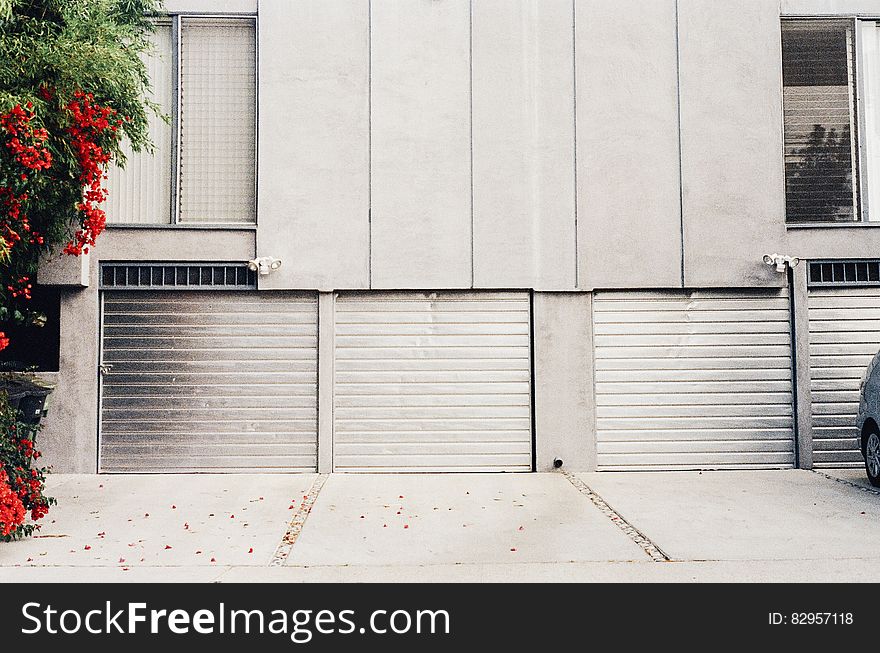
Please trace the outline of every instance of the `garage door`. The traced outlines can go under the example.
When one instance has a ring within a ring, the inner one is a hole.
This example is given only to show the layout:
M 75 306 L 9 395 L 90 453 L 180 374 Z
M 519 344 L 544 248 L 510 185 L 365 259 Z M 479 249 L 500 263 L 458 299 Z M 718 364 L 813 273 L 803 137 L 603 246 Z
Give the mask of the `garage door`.
M 527 293 L 402 293 L 340 296 L 336 304 L 334 422 L 334 469 L 342 471 L 529 471 L 532 467 L 530 367 L 530 299 Z
M 880 347 L 880 288 L 813 288 L 809 296 L 810 358 L 814 463 L 816 467 L 843 466 L 862 466 L 862 457 L 855 427 L 859 401 L 859 385 L 868 365 Z
M 317 434 L 317 304 L 315 296 L 248 292 L 204 291 L 128 292 L 105 292 L 103 306 L 103 322 L 100 469 L 105 472 L 233 471 L 315 471 Z
M 697 291 L 693 292 L 604 292 L 594 295 L 594 321 L 598 466 L 605 470 L 758 468 L 794 466 L 794 455 L 789 308 L 787 293 Z

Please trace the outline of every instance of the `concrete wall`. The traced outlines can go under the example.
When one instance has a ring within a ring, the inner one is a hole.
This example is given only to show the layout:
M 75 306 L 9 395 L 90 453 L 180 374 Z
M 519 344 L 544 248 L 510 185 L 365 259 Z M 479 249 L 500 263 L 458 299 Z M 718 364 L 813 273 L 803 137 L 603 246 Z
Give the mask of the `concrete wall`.
M 680 287 L 682 254 L 679 155 L 677 29 L 676 0 L 580 0 L 576 5 L 578 230 L 579 288 Z
M 573 21 L 572 0 L 482 0 L 473 4 L 473 211 L 474 286 L 485 288 L 535 287 L 543 290 L 570 289 L 576 285 L 575 206 Z
M 802 14 L 807 16 L 820 15 L 849 14 L 862 14 L 870 16 L 880 16 L 880 8 L 875 0 L 781 0 L 781 10 L 784 15 L 795 15 Z
M 533 303 L 534 341 L 534 409 L 537 471 L 551 471 L 555 459 L 563 460 L 563 469 L 575 471 L 592 471 L 596 468 L 592 324 L 592 293 L 535 293 Z
M 334 0 L 328 2 L 261 0 L 261 59 L 258 252 L 283 258 L 284 268 L 264 282 L 266 288 L 529 288 L 558 291 L 603 288 L 779 286 L 785 281 L 760 262 L 767 252 L 864 256 L 862 243 L 826 230 L 787 230 L 784 221 L 784 171 L 782 159 L 781 14 L 869 11 L 872 3 L 850 1 L 658 0 L 648 3 L 626 0 Z
M 685 286 L 741 285 L 748 286 L 781 285 L 785 280 L 761 262 L 762 255 L 779 250 L 785 244 L 780 19 L 777 3 L 751 0 L 679 0 L 679 37 Z
M 259 88 L 258 255 L 282 258 L 282 269 L 261 281 L 261 288 L 365 288 L 369 286 L 370 223 L 369 130 L 369 3 L 362 0 L 327 0 L 323 2 L 263 0 L 259 16 Z
M 784 220 L 780 14 L 880 13 L 872 0 L 545 0 L 168 0 L 169 11 L 259 13 L 259 79 L 258 229 L 242 230 L 110 228 L 102 237 L 90 262 L 90 287 L 64 292 L 62 370 L 42 445 L 60 471 L 94 471 L 96 458 L 98 301 L 97 270 L 101 260 L 246 260 L 259 254 L 281 257 L 283 269 L 261 281 L 261 287 L 330 290 L 377 288 L 533 288 L 535 293 L 535 386 L 539 468 L 546 469 L 557 456 L 570 468 L 588 469 L 594 464 L 589 293 L 594 288 L 748 287 L 782 285 L 785 280 L 760 262 L 764 254 L 777 251 L 807 258 L 872 256 L 880 249 L 880 230 L 866 227 L 786 228 Z
M 786 229 L 784 207 L 780 16 L 880 12 L 873 0 L 651 0 L 283 0 L 169 0 L 170 11 L 259 13 L 259 148 L 257 253 L 283 259 L 281 271 L 261 280 L 261 288 L 356 289 L 530 288 L 542 291 L 642 288 L 779 286 L 784 280 L 761 263 L 762 255 L 778 251 L 803 256 L 864 256 L 880 243 L 880 230 Z
M 467 288 L 473 283 L 472 245 L 470 77 L 470 0 L 386 0 L 372 3 L 371 36 L 371 154 L 372 288 Z

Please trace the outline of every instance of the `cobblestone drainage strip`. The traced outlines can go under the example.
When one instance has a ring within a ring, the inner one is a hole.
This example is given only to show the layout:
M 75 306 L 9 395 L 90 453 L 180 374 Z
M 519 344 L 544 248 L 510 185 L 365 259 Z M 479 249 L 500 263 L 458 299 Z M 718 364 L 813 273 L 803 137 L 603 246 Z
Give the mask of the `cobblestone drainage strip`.
M 880 490 L 867 487 L 854 482 L 843 479 L 830 475 L 818 470 L 814 469 L 812 471 L 816 474 L 830 480 L 861 490 L 862 492 L 875 495 L 880 497 Z
M 302 530 L 308 516 L 329 474 L 320 474 L 314 481 L 291 520 L 287 530 L 271 559 L 269 566 L 282 566 L 288 558 L 291 551 Z
M 655 562 L 668 562 L 672 559 L 664 552 L 646 536 L 624 519 L 582 480 L 569 472 L 563 471 L 562 473 L 575 488 L 584 495 L 607 517 L 635 543 Z

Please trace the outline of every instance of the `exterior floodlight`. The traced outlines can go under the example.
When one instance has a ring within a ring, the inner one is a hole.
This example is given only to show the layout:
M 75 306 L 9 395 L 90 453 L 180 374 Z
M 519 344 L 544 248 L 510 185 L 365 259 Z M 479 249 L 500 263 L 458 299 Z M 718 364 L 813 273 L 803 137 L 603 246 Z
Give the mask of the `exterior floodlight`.
M 282 261 L 273 257 L 262 257 L 248 261 L 248 268 L 252 271 L 257 271 L 262 276 L 268 275 L 281 267 Z
M 799 264 L 800 260 L 798 257 L 785 256 L 778 254 L 774 254 L 770 255 L 764 255 L 763 260 L 764 264 L 775 266 L 778 273 L 785 273 L 788 267 L 794 268 Z

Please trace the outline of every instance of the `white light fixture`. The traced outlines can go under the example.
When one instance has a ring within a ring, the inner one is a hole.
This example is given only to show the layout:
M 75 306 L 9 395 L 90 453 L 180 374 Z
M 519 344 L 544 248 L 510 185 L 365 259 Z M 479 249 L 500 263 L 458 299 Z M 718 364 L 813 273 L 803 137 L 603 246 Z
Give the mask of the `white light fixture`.
M 778 273 L 786 273 L 787 267 L 794 268 L 799 264 L 800 259 L 796 257 L 786 256 L 774 253 L 770 255 L 764 255 L 763 260 L 764 264 L 775 266 Z
M 248 261 L 248 268 L 252 271 L 257 271 L 262 276 L 268 275 L 281 267 L 282 261 L 273 257 L 269 257 L 267 256 Z

